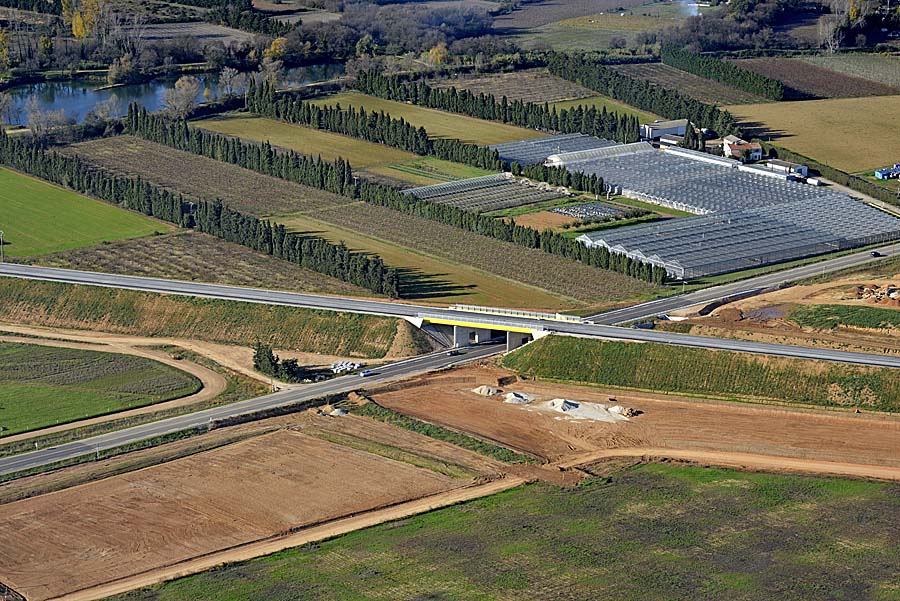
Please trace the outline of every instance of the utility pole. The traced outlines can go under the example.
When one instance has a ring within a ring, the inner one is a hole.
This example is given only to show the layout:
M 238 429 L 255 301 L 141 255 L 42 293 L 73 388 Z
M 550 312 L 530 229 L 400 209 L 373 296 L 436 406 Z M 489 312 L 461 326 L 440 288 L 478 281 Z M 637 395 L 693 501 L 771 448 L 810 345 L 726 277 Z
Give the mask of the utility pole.
M 4 245 L 3 236 L 4 234 L 2 230 L 0 230 L 0 263 L 4 262 L 5 261 L 4 254 Z

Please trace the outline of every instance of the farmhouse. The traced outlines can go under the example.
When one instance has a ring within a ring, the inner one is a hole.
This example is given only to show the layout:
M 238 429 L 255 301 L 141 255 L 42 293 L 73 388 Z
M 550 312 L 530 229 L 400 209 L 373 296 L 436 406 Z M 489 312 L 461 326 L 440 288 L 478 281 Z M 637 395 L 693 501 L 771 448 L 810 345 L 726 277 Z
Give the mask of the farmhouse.
M 758 161 L 762 159 L 763 150 L 761 145 L 757 143 L 751 143 L 732 135 L 723 138 L 723 156 L 740 160 Z
M 642 139 L 652 141 L 658 141 L 661 137 L 665 135 L 684 136 L 689 123 L 687 119 L 680 119 L 676 120 L 657 120 L 648 124 L 641 124 L 640 133 Z

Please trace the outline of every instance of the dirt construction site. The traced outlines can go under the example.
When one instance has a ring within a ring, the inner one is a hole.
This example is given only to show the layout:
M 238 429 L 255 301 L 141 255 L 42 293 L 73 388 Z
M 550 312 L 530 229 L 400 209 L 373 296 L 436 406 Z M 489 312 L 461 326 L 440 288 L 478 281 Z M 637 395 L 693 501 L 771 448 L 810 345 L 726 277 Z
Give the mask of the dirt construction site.
M 891 415 L 799 409 L 525 380 L 489 361 L 386 385 L 351 400 L 365 403 L 367 398 L 383 407 L 533 457 L 534 464 L 509 464 L 400 427 L 353 414 L 330 416 L 330 407 L 249 423 L 132 454 L 139 458 L 160 455 L 140 469 L 114 470 L 114 462 L 133 461 L 129 456 L 63 469 L 13 482 L 10 490 L 0 492 L 0 526 L 10 539 L 0 550 L 0 580 L 31 599 L 95 599 L 232 561 L 245 559 L 540 480 L 565 486 L 577 483 L 583 475 L 578 466 L 614 457 L 640 461 L 660 458 L 749 469 L 900 480 L 900 418 Z M 178 456 L 161 456 L 196 440 L 232 436 L 212 447 Z

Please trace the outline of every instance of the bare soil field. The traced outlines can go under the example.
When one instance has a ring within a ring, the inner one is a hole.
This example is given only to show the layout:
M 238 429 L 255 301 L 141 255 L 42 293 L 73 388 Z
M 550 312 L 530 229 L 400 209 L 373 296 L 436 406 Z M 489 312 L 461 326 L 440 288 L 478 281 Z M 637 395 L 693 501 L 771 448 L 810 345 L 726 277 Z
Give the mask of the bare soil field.
M 1 580 L 33 600 L 48 598 L 244 543 L 260 540 L 297 528 L 455 488 L 466 482 L 428 470 L 289 430 L 283 430 L 168 463 L 78 487 L 0 506 L 0 527 L 11 536 L 0 552 Z
M 897 162 L 896 141 L 900 128 L 895 117 L 900 111 L 900 95 L 856 98 L 842 98 L 796 102 L 786 102 L 731 106 L 727 108 L 750 130 L 790 149 L 847 172 L 852 173 L 875 169 Z
M 311 210 L 344 203 L 348 200 L 337 195 L 264 175 L 239 167 L 130 136 L 114 136 L 71 145 L 67 150 L 100 167 L 113 172 L 139 176 L 158 185 L 199 199 L 212 200 L 219 199 L 235 209 L 259 217 L 264 217 L 291 212 Z
M 371 396 L 377 403 L 403 413 L 543 457 L 548 461 L 574 465 L 585 462 L 591 454 L 615 455 L 611 450 L 656 448 L 663 457 L 669 451 L 706 452 L 710 458 L 722 453 L 740 453 L 748 455 L 900 468 L 900 418 L 881 414 L 861 414 L 795 409 L 745 403 L 713 401 L 673 395 L 566 385 L 537 381 L 504 382 L 512 373 L 492 365 L 457 369 L 444 374 L 423 376 L 409 383 L 374 391 Z M 538 401 L 560 398 L 608 404 L 614 403 L 643 412 L 628 422 L 608 423 L 584 420 L 570 420 L 523 405 L 505 403 L 502 395 L 487 398 L 470 391 L 477 385 L 499 386 L 505 392 L 513 391 L 528 394 Z
M 647 0 L 544 0 L 546 1 L 526 4 L 509 14 L 500 16 L 494 20 L 494 28 L 498 30 L 521 30 L 550 24 L 563 20 L 582 16 L 598 14 L 616 10 L 620 8 L 629 8 L 644 4 Z
M 498 100 L 505 95 L 510 102 L 515 100 L 538 103 L 552 103 L 560 101 L 586 98 L 597 95 L 596 93 L 576 83 L 568 81 L 553 75 L 542 69 L 529 70 L 482 75 L 462 75 L 455 78 L 442 79 L 429 82 L 432 87 L 441 88 L 453 87 L 470 91 L 475 94 L 493 94 Z
M 48 266 L 120 274 L 163 278 L 314 293 L 320 293 L 364 297 L 373 295 L 370 291 L 304 268 L 295 264 L 252 251 L 238 244 L 218 239 L 206 234 L 194 232 L 180 233 L 115 242 L 44 256 L 30 262 Z M 222 265 L 228 265 L 228 270 L 222 270 Z
M 804 56 L 802 60 L 811 64 L 833 71 L 847 75 L 866 79 L 886 85 L 900 90 L 900 57 L 889 55 L 862 53 L 842 53 L 829 56 Z
M 612 65 L 611 68 L 635 78 L 642 79 L 669 90 L 676 90 L 703 102 L 714 104 L 740 104 L 761 103 L 768 102 L 763 98 L 755 95 L 721 83 L 706 79 L 661 63 L 635 64 Z
M 768 77 L 781 81 L 795 92 L 786 91 L 787 97 L 806 98 L 831 98 L 894 95 L 898 93 L 898 89 L 878 82 L 848 75 L 815 65 L 800 59 L 782 58 L 741 59 L 737 64 L 742 67 Z M 722 102 L 733 104 L 744 104 L 744 101 Z
M 564 225 L 577 223 L 581 220 L 577 218 L 548 211 L 540 211 L 540 212 L 521 214 L 523 215 L 517 215 L 514 219 L 517 224 L 536 229 L 540 231 L 547 228 L 559 230 Z
M 231 28 L 204 22 L 186 22 L 182 23 L 168 23 L 150 24 L 145 27 L 145 40 L 149 42 L 157 42 L 183 38 L 190 38 L 199 42 L 201 46 L 211 42 L 221 42 L 226 45 L 233 43 L 249 42 L 254 38 L 254 34 Z

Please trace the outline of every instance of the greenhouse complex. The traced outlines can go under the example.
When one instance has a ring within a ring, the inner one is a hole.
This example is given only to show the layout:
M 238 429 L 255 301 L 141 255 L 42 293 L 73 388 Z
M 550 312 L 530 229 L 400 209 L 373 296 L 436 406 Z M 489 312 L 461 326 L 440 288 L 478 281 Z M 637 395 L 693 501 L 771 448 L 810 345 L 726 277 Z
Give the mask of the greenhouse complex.
M 551 155 L 546 163 L 603 177 L 612 190 L 624 196 L 692 213 L 697 216 L 580 235 L 577 239 L 588 246 L 599 247 L 665 268 L 671 278 L 690 279 L 735 271 L 893 240 L 900 238 L 900 219 L 846 195 L 803 183 L 772 177 L 751 166 L 746 166 L 737 161 L 679 148 L 657 149 L 645 142 Z

